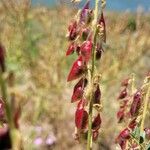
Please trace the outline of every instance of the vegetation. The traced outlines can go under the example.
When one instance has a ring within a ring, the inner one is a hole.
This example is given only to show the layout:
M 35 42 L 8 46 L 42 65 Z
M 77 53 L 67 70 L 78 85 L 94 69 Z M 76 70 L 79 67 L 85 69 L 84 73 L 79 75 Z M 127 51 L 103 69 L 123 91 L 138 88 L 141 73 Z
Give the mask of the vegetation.
M 13 0 L 2 0 L 0 3 L 0 44 L 5 51 L 5 60 L 6 70 L 3 74 L 1 71 L 2 78 L 7 86 L 7 92 L 11 114 L 12 128 L 16 130 L 15 135 L 16 142 L 20 144 L 25 150 L 36 149 L 49 149 L 60 150 L 58 149 L 84 150 L 86 143 L 82 142 L 78 142 L 73 139 L 74 127 L 74 115 L 76 104 L 70 104 L 72 91 L 74 83 L 67 83 L 66 80 L 72 62 L 76 60 L 76 54 L 66 58 L 65 54 L 68 46 L 68 41 L 66 40 L 67 28 L 70 22 L 77 12 L 76 8 L 71 9 L 65 6 L 58 6 L 57 8 L 37 7 L 31 7 L 29 1 L 25 0 L 20 2 Z M 116 143 L 116 138 L 127 125 L 125 120 L 122 124 L 118 124 L 118 119 L 116 115 L 121 105 L 118 99 L 118 94 L 120 90 L 120 84 L 126 77 L 133 79 L 133 73 L 135 82 L 134 93 L 142 87 L 144 78 L 148 79 L 148 73 L 150 70 L 150 40 L 149 36 L 150 32 L 150 16 L 143 12 L 132 13 L 126 12 L 122 13 L 112 12 L 105 11 L 105 20 L 107 28 L 106 32 L 107 40 L 101 60 L 96 62 L 97 72 L 101 74 L 100 88 L 102 93 L 101 97 L 102 109 L 101 116 L 102 122 L 97 141 L 93 145 L 93 150 L 104 149 L 120 149 L 120 146 Z M 150 112 L 149 97 L 146 90 L 144 101 L 147 105 L 140 105 L 146 108 L 146 119 L 144 119 L 144 126 L 139 126 L 141 131 L 145 128 L 150 128 L 149 124 Z M 8 121 L 8 116 L 1 115 L 1 111 L 3 107 L 0 107 L 0 119 L 1 121 L 0 136 L 1 141 L 2 130 Z M 6 100 L 1 91 L 2 100 L 0 100 L 1 106 L 6 106 Z M 13 114 L 19 114 L 15 123 Z M 147 144 L 149 143 L 148 136 L 145 136 Z M 133 96 L 130 87 L 131 81 L 129 84 L 129 90 Z M 14 145 L 17 150 L 19 146 Z M 137 140 L 142 135 L 138 135 Z M 18 127 L 15 125 L 17 121 Z M 142 142 L 144 146 L 148 146 Z

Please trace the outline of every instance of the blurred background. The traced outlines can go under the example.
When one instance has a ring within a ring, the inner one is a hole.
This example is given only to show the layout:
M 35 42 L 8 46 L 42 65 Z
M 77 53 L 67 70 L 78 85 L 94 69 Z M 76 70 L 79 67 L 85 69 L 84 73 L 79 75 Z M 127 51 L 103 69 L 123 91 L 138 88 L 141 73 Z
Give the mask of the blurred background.
M 13 89 L 16 95 L 16 100 L 21 106 L 22 111 L 20 120 L 19 122 L 23 140 L 24 150 L 45 150 L 49 149 L 58 150 L 85 150 L 85 145 L 79 143 L 73 139 L 74 127 L 74 113 L 76 104 L 71 104 L 70 99 L 74 83 L 76 82 L 67 83 L 66 80 L 71 65 L 76 56 L 66 57 L 65 54 L 68 44 L 66 37 L 67 29 L 69 23 L 76 13 L 78 8 L 84 5 L 84 1 L 77 5 L 73 5 L 67 0 L 9 0 L 0 0 L 0 42 L 5 47 L 7 55 L 7 68 L 8 72 L 13 72 L 15 77 L 15 83 Z M 98 63 L 98 69 L 102 76 L 101 84 L 103 109 L 102 116 L 102 126 L 98 142 L 94 144 L 94 150 L 119 150 L 119 147 L 115 143 L 115 138 L 123 126 L 117 124 L 116 113 L 118 111 L 119 105 L 116 99 L 120 89 L 120 82 L 134 72 L 136 76 L 137 88 L 141 85 L 146 74 L 150 69 L 150 3 L 146 0 L 107 0 L 107 6 L 105 11 L 105 15 L 107 28 L 107 46 L 102 58 Z

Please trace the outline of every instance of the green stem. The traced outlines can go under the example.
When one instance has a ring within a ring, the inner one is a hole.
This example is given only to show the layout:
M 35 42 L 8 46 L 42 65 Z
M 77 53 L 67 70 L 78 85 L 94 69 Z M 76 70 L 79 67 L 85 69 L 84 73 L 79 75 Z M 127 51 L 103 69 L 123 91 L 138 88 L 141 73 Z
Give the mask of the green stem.
M 10 107 L 10 102 L 8 100 L 7 89 L 6 82 L 4 77 L 4 73 L 1 72 L 0 75 L 0 82 L 1 86 L 2 98 L 5 103 L 6 113 L 7 118 L 10 128 L 13 127 L 13 123 Z
M 98 10 L 98 6 L 99 0 L 95 0 L 95 5 L 94 18 L 93 25 L 94 35 L 92 51 L 92 62 L 91 77 L 91 83 L 92 81 L 91 85 L 93 86 L 94 69 L 95 67 L 95 56 L 96 44 L 97 30 L 97 26 Z M 93 88 L 91 94 L 90 99 L 89 110 L 88 125 L 88 133 L 87 146 L 87 150 L 92 150 L 92 121 L 93 105 Z
M 140 129 L 140 133 L 142 133 L 144 129 L 144 124 L 147 112 L 148 105 L 150 94 L 150 85 L 148 85 L 148 89 L 144 100 L 144 106 L 142 118 Z

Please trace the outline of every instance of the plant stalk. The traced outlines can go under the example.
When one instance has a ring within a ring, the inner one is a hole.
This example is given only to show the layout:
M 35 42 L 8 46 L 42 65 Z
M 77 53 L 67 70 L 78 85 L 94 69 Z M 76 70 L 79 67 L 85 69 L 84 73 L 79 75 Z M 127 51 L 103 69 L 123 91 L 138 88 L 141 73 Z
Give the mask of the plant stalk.
M 97 30 L 97 26 L 98 10 L 98 6 L 99 0 L 95 0 L 95 7 L 94 16 L 94 20 L 92 26 L 93 24 L 94 36 L 92 50 L 92 61 L 91 76 L 91 82 L 92 88 L 93 86 L 93 81 L 95 66 L 95 56 L 96 46 Z M 89 110 L 88 125 L 88 133 L 87 146 L 87 150 L 92 150 L 92 121 L 93 107 L 93 87 L 92 89 L 92 90 L 90 98 Z
M 144 101 L 144 107 L 143 111 L 141 124 L 140 129 L 140 133 L 142 133 L 144 129 L 144 125 L 147 112 L 148 105 L 150 94 L 150 85 L 148 85 L 148 87 L 146 95 Z

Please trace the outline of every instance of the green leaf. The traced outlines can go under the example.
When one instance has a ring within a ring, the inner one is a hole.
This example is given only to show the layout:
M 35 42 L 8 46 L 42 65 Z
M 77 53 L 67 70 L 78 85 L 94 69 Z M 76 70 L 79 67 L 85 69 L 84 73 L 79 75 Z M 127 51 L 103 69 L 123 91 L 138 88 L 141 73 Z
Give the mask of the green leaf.
M 140 138 L 139 142 L 140 144 L 144 142 L 145 138 L 145 132 L 141 132 L 143 133 L 140 133 Z

